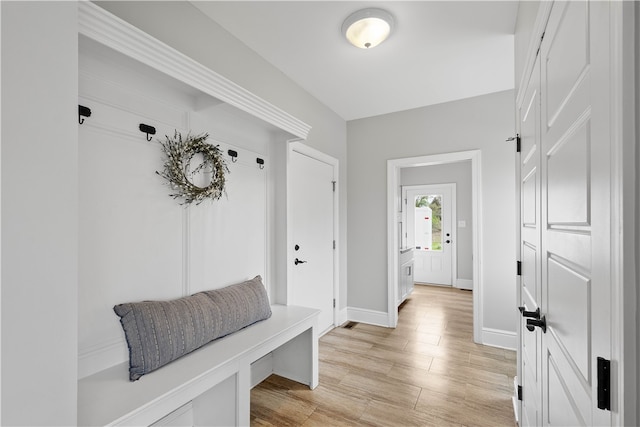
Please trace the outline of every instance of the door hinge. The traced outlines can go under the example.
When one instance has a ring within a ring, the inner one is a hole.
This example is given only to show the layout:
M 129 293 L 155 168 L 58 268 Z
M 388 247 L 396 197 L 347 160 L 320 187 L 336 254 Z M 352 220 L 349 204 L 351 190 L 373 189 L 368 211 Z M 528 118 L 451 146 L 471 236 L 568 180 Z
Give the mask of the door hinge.
M 333 308 L 337 307 L 336 306 L 336 301 L 334 297 L 333 302 Z
M 337 241 L 333 240 L 333 248 L 335 251 L 336 247 L 336 242 Z
M 332 187 L 334 193 L 336 190 L 336 181 L 332 181 Z
M 516 141 L 516 152 L 520 152 L 521 150 L 521 138 L 519 134 L 516 134 L 516 136 L 507 138 L 506 141 L 509 142 Z
M 522 263 L 521 261 L 517 261 L 517 275 L 520 276 L 522 275 Z
M 519 385 L 517 387 L 517 397 L 519 401 L 522 401 L 523 399 L 523 392 L 522 387 L 523 386 Z
M 601 357 L 597 357 L 597 408 L 604 410 L 611 410 L 610 399 L 610 361 Z

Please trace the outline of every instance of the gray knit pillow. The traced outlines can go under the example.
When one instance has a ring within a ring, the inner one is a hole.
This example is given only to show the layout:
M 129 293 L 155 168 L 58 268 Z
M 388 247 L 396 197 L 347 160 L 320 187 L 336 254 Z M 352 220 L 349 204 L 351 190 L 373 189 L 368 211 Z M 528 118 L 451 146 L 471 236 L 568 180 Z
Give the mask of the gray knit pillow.
M 217 338 L 222 337 L 271 316 L 271 310 L 267 294 L 260 275 L 253 279 L 238 284 L 219 289 L 197 293 L 188 297 L 167 301 L 148 301 L 115 305 L 114 310 L 119 317 L 124 330 L 129 349 L 130 369 L 130 380 L 134 381 L 146 374 L 204 345 Z

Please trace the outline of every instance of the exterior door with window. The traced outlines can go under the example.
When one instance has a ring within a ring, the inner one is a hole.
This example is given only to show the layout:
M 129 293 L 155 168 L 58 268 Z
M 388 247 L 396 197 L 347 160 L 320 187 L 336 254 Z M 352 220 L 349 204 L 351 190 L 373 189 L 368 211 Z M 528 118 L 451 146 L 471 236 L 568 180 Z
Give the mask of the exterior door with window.
M 453 196 L 455 192 L 455 184 L 440 184 L 438 185 L 408 186 L 403 188 L 407 219 L 407 247 L 414 247 L 414 282 L 452 286 L 452 273 L 454 238 L 452 234 Z

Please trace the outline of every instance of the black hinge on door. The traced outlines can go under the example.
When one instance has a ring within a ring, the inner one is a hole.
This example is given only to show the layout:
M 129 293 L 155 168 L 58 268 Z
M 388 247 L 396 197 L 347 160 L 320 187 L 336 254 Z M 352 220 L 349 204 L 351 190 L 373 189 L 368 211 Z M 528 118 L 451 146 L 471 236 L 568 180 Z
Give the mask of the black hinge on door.
M 514 137 L 510 137 L 505 140 L 508 142 L 516 141 L 516 152 L 521 152 L 521 139 L 519 134 L 518 134 Z
M 517 261 L 517 275 L 520 276 L 522 275 L 522 265 L 521 261 Z
M 523 386 L 519 385 L 517 387 L 517 397 L 519 401 L 522 401 L 523 399 L 523 392 L 522 387 Z
M 337 300 L 333 299 L 333 308 L 337 307 L 336 306 L 336 301 Z
M 337 191 L 336 190 L 336 181 L 332 181 L 332 184 L 333 192 Z
M 598 356 L 597 361 L 597 408 L 604 410 L 610 410 L 610 362 L 611 361 Z
M 333 240 L 333 248 L 335 251 L 336 247 L 336 242 L 337 241 Z

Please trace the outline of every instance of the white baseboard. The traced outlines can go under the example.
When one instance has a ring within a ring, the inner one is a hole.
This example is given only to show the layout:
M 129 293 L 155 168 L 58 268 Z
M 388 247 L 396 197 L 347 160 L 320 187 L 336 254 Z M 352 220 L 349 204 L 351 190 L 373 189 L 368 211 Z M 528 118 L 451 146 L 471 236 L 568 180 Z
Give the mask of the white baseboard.
M 346 307 L 343 309 L 338 311 L 338 321 L 337 326 L 339 326 L 347 322 L 348 320 L 348 308 Z
M 349 307 L 347 309 L 347 319 L 351 321 L 369 324 L 378 326 L 389 327 L 389 315 L 385 312 L 376 311 L 372 310 Z
M 461 279 L 457 278 L 455 281 L 455 287 L 460 289 L 473 290 L 473 280 L 469 279 Z
M 482 328 L 482 344 L 516 351 L 517 345 L 517 334 L 513 332 L 488 328 Z

